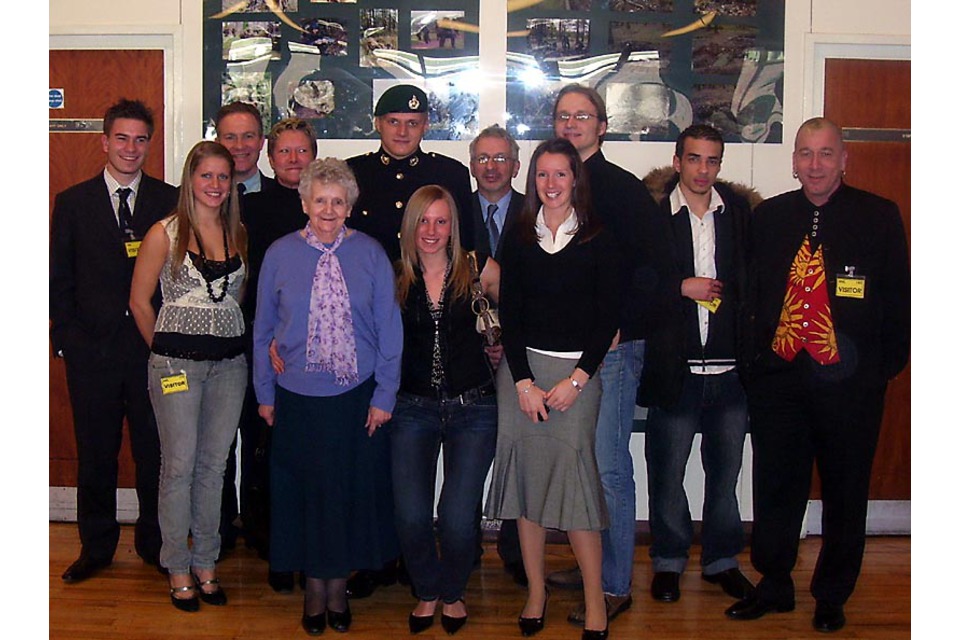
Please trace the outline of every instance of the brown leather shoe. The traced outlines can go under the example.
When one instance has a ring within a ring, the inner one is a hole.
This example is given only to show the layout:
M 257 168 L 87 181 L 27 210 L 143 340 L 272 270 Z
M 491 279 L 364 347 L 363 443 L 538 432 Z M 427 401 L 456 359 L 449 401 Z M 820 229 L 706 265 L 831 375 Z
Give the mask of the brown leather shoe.
M 630 608 L 632 604 L 632 595 L 616 596 L 608 594 L 604 594 L 606 609 L 608 623 L 614 619 L 623 612 Z M 567 621 L 578 626 L 583 626 L 585 622 L 585 605 L 582 601 L 567 617 Z
M 579 567 L 574 567 L 570 569 L 552 572 L 546 577 L 546 581 L 549 586 L 562 589 L 582 589 L 583 584 L 582 577 Z

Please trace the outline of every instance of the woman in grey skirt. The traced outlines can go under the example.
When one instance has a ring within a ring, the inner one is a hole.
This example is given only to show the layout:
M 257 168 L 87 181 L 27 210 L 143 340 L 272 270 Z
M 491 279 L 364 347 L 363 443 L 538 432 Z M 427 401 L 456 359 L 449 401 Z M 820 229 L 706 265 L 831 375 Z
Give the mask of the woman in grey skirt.
M 528 597 L 519 619 L 520 631 L 527 637 L 543 629 L 547 597 L 544 573 L 545 529 L 552 528 L 566 531 L 583 576 L 586 611 L 583 640 L 601 640 L 607 637 L 606 612 L 601 583 L 601 530 L 607 526 L 608 519 L 594 451 L 595 433 L 601 391 L 599 378 L 592 380 L 616 334 L 618 319 L 616 312 L 622 274 L 617 273 L 616 245 L 591 211 L 589 188 L 578 152 L 568 140 L 556 139 L 540 144 L 532 156 L 523 211 L 512 231 L 503 239 L 500 310 L 505 358 L 497 373 L 498 437 L 492 482 L 486 508 L 488 518 L 517 519 L 524 565 L 529 581 Z

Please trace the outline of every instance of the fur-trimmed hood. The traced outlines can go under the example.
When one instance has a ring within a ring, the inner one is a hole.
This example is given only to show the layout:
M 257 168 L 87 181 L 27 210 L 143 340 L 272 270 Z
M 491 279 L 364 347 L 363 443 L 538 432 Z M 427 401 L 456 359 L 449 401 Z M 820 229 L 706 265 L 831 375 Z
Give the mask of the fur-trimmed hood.
M 642 180 L 657 203 L 661 202 L 674 188 L 678 180 L 678 175 L 671 165 L 652 169 Z M 738 183 L 719 180 L 717 182 L 725 185 L 736 194 L 744 198 L 749 204 L 752 211 L 764 200 L 760 193 L 751 187 Z

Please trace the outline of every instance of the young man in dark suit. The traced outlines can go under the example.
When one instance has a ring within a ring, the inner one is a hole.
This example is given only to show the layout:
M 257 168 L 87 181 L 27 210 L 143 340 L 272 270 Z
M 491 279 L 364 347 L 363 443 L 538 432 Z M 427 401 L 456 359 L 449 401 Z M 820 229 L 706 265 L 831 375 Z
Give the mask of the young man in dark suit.
M 135 530 L 135 550 L 146 562 L 159 566 L 161 540 L 157 510 L 160 460 L 159 437 L 147 390 L 147 360 L 149 352 L 128 309 L 131 278 L 141 239 L 152 224 L 171 213 L 177 204 L 177 189 L 144 174 L 142 168 L 148 154 L 154 129 L 153 113 L 141 102 L 122 99 L 105 112 L 101 140 L 107 163 L 102 173 L 57 195 L 52 216 L 50 262 L 50 300 L 51 338 L 55 355 L 65 360 L 68 387 L 73 413 L 78 456 L 77 517 L 82 548 L 80 556 L 61 577 L 65 582 L 79 582 L 90 577 L 111 563 L 121 533 L 116 517 L 118 462 L 124 416 L 128 420 L 131 446 L 135 463 L 139 514 Z

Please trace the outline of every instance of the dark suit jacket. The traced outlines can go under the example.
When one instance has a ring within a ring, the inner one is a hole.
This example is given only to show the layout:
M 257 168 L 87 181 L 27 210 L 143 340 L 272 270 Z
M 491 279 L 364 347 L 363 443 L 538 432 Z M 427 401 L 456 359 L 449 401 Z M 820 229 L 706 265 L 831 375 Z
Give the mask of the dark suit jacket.
M 904 368 L 909 356 L 910 328 L 910 280 L 908 250 L 904 228 L 897 204 L 882 197 L 842 184 L 825 205 L 816 208 L 799 190 L 778 195 L 758 206 L 752 219 L 748 253 L 748 284 L 746 305 L 753 322 L 748 342 L 749 378 L 791 366 L 772 352 L 771 345 L 780 317 L 789 271 L 804 238 L 811 230 L 814 209 L 820 212 L 819 236 L 822 244 L 828 294 L 841 363 L 829 366 L 833 378 L 844 378 L 866 385 L 884 384 Z M 849 267 L 856 276 L 865 276 L 865 290 L 863 298 L 837 296 L 837 276 L 845 276 Z
M 93 350 L 101 355 L 110 350 L 111 341 L 125 322 L 132 322 L 128 307 L 134 259 L 128 258 L 102 173 L 91 179 L 73 186 L 57 195 L 52 216 L 49 284 L 50 300 L 51 338 L 55 353 L 62 351 L 67 354 L 78 346 Z M 177 188 L 143 174 L 133 211 L 133 228 L 138 238 L 142 238 L 154 223 L 171 213 L 176 208 L 178 193 Z
M 491 251 L 489 235 L 485 222 L 485 212 L 482 211 L 478 191 L 473 191 L 472 204 L 473 228 L 475 233 L 474 246 L 478 253 L 486 255 L 493 255 L 494 259 L 499 263 L 503 244 L 502 239 L 514 224 L 523 206 L 524 195 L 511 188 L 511 196 L 496 253 Z

